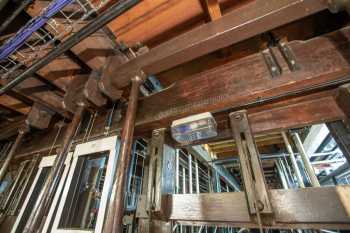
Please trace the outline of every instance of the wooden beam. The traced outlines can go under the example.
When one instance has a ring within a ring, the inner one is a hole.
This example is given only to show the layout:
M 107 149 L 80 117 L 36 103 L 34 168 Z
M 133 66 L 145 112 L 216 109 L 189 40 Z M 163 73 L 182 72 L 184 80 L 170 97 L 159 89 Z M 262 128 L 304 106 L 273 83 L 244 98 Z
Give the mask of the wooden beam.
M 16 99 L 8 95 L 4 95 L 0 96 L 0 104 L 4 105 L 6 107 L 22 114 L 27 115 L 29 112 L 31 108 L 31 107 Z
M 282 70 L 282 75 L 272 79 L 267 65 L 261 53 L 255 54 L 242 59 L 230 62 L 180 81 L 151 96 L 141 100 L 138 113 L 137 124 L 141 130 L 147 131 L 151 128 L 160 128 L 169 126 L 173 120 L 195 114 L 209 111 L 214 113 L 229 110 L 247 109 L 280 101 L 285 104 L 282 100 L 320 90 L 346 82 L 350 82 L 349 76 L 350 72 L 349 60 L 350 52 L 348 41 L 350 37 L 350 27 L 343 30 L 304 42 L 298 41 L 291 42 L 287 45 L 300 67 L 297 71 L 291 72 L 285 60 L 277 48 L 272 49 Z M 263 115 L 256 114 L 255 119 L 260 125 L 252 126 L 255 133 L 268 130 L 277 127 L 268 124 L 274 124 L 272 114 Z M 281 108 L 278 104 L 280 114 L 286 114 L 289 110 Z M 295 113 L 300 113 L 301 109 L 294 108 Z M 339 110 L 335 106 L 334 111 L 338 114 Z M 309 106 L 316 111 L 317 106 Z M 298 120 L 298 115 L 294 118 Z M 279 123 L 287 123 L 282 121 Z
M 248 115 L 254 134 L 257 134 L 280 131 L 282 129 L 286 129 L 295 128 L 303 126 L 342 119 L 345 117 L 344 114 L 335 103 L 333 96 L 335 90 L 322 92 L 275 102 L 271 104 L 249 109 Z M 42 135 L 32 136 L 34 137 L 28 145 L 24 143 L 18 152 L 19 156 L 25 156 L 31 153 L 49 150 L 56 135 L 56 130 L 55 129 L 45 133 L 45 137 Z M 212 142 L 225 140 L 233 138 L 231 131 L 228 127 L 228 112 L 221 112 L 214 115 L 218 124 L 218 137 L 205 141 L 199 141 L 191 144 L 203 144 L 207 142 Z M 104 130 L 106 115 L 102 113 L 96 120 L 91 133 L 91 139 L 105 136 Z M 143 125 L 141 123 L 135 130 L 136 137 L 150 138 L 152 130 L 157 128 L 147 124 Z M 110 133 L 118 133 L 121 129 L 120 121 L 114 121 L 111 127 L 113 129 Z M 261 117 L 267 114 L 271 117 L 269 125 L 260 121 Z M 163 126 L 167 128 L 170 125 L 163 121 Z M 59 147 L 61 139 L 59 137 L 56 147 Z M 82 139 L 84 135 L 77 135 L 77 139 Z
M 207 14 L 209 19 L 209 21 L 214 21 L 222 17 L 222 15 L 219 2 L 218 0 L 200 0 L 202 4 L 204 10 Z
M 270 190 L 269 198 L 273 209 L 273 221 L 262 223 L 264 228 L 291 229 L 349 229 L 350 225 L 350 208 L 348 204 L 350 201 L 349 197 L 350 186 L 339 186 L 335 187 L 328 187 L 287 190 Z M 168 209 L 171 213 L 169 219 L 183 224 L 231 226 L 235 227 L 258 228 L 258 224 L 249 213 L 245 193 L 243 192 L 233 192 L 229 193 L 188 194 L 174 194 L 169 196 L 168 205 Z M 138 206 L 141 206 L 145 199 L 142 195 Z M 139 213 L 139 217 L 144 219 L 143 213 Z
M 18 93 L 28 98 L 33 101 L 41 104 L 42 105 L 47 107 L 53 111 L 58 113 L 65 117 L 70 118 L 70 116 L 64 108 L 63 105 L 63 98 L 52 91 L 48 88 L 46 84 L 41 81 L 40 81 L 35 78 L 29 78 L 24 81 L 14 88 L 14 92 Z M 10 80 L 6 80 L 2 79 L 4 80 L 0 80 L 0 84 L 4 85 Z
M 141 70 L 147 74 L 156 74 L 209 53 L 236 43 L 260 34 L 267 31 L 318 12 L 327 8 L 327 3 L 317 0 L 302 1 L 296 0 L 272 0 L 268 1 L 262 0 L 256 0 L 232 12 L 213 22 L 209 23 L 168 41 L 152 49 L 148 52 L 134 59 L 123 65 L 115 66 L 115 60 L 112 58 L 103 73 L 102 77 L 102 81 L 107 83 L 111 82 L 116 88 L 122 88 L 129 85 L 131 78 Z

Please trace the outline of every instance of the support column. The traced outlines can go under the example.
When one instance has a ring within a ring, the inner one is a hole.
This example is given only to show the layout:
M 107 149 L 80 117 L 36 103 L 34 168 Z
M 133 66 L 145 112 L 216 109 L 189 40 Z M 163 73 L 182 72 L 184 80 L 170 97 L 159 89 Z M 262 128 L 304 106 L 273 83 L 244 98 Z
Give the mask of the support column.
M 286 132 L 281 132 L 285 145 L 290 156 L 289 155 L 293 168 L 295 174 L 300 188 L 305 188 L 305 185 L 296 160 L 295 155 L 293 151 L 292 147 L 288 139 Z
M 108 213 L 103 232 L 106 233 L 122 233 L 122 221 L 124 213 L 125 203 L 125 186 L 127 177 L 127 173 L 130 162 L 131 156 L 131 150 L 133 139 L 134 128 L 136 115 L 139 92 L 139 88 L 143 80 L 137 76 L 132 80 L 131 92 L 130 93 L 127 111 L 121 137 L 121 145 L 117 165 L 114 183 L 112 189 L 112 198 L 109 207 Z
M 10 163 L 17 149 L 21 143 L 23 138 L 26 133 L 27 131 L 28 133 L 28 128 L 21 128 L 23 129 L 19 129 L 18 134 L 15 141 L 4 162 L 0 170 L 0 182 L 1 182 L 6 174 Z
M 45 219 L 48 213 L 58 185 L 64 170 L 65 163 L 67 156 L 72 144 L 73 138 L 79 126 L 80 122 L 85 110 L 85 106 L 82 104 L 77 107 L 76 112 L 71 123 L 68 126 L 65 132 L 63 139 L 63 143 L 59 153 L 55 160 L 54 165 L 50 174 L 48 178 L 48 181 L 45 186 L 42 190 L 39 196 L 31 215 L 28 220 L 23 232 L 26 233 L 34 233 L 40 229 L 40 225 L 45 222 Z
M 313 168 L 309 159 L 308 155 L 307 155 L 298 133 L 294 133 L 293 136 L 295 143 L 298 149 L 304 164 L 306 170 L 310 179 L 311 183 L 313 187 L 320 187 L 320 184 Z

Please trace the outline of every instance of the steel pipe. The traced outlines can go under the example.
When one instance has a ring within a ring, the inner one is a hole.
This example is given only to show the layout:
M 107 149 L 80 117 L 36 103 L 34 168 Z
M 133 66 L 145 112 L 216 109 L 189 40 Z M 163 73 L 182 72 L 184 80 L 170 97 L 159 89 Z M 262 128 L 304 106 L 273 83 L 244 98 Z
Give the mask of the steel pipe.
M 17 149 L 22 141 L 24 134 L 25 136 L 26 130 L 22 129 L 19 129 L 18 134 L 16 138 L 15 142 L 11 148 L 11 149 L 4 162 L 1 168 L 0 173 L 0 182 L 1 182 L 6 174 L 10 163 Z
M 40 229 L 41 224 L 46 217 L 48 213 L 58 185 L 62 176 L 64 169 L 65 163 L 67 156 L 72 144 L 73 138 L 79 126 L 80 122 L 85 110 L 85 105 L 80 105 L 77 109 L 72 121 L 68 126 L 64 135 L 63 142 L 59 155 L 56 158 L 51 172 L 48 178 L 48 181 L 45 186 L 42 190 L 37 200 L 32 212 L 24 229 L 23 233 L 33 233 Z
M 2 95 L 26 79 L 32 76 L 36 72 L 40 69 L 44 67 L 56 58 L 58 57 L 86 38 L 94 33 L 102 27 L 135 5 L 140 1 L 138 0 L 127 0 L 120 2 L 116 3 L 99 16 L 84 27 L 78 32 L 59 45 L 44 57 L 40 59 L 27 69 L 0 89 L 0 95 Z
M 296 160 L 295 155 L 292 148 L 287 136 L 286 132 L 281 132 L 285 145 L 289 154 L 290 154 L 290 158 L 293 168 L 294 172 L 298 182 L 300 188 L 305 188 L 305 185 L 298 166 Z
M 311 164 L 308 156 L 301 141 L 300 137 L 298 133 L 294 133 L 293 136 L 296 146 L 298 149 L 300 153 L 304 165 L 313 187 L 320 187 L 320 184 L 313 168 Z
M 131 155 L 131 151 L 136 115 L 137 106 L 138 104 L 139 88 L 143 80 L 137 76 L 132 80 L 131 90 L 124 125 L 122 132 L 121 139 L 121 145 L 118 160 L 116 172 L 115 179 L 112 190 L 112 197 L 109 206 L 108 214 L 105 223 L 103 231 L 105 233 L 122 233 L 122 220 L 124 212 L 125 196 L 125 186 L 128 172 L 128 168 L 130 164 Z

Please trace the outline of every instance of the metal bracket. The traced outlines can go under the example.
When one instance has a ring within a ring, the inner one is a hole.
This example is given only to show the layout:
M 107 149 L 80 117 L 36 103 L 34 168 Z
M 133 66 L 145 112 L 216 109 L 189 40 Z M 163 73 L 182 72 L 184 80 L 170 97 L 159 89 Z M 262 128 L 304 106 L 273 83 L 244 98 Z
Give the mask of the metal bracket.
M 273 212 L 269 197 L 268 191 L 257 148 L 249 123 L 246 111 L 238 111 L 230 114 L 230 120 L 233 133 L 234 137 L 237 147 L 239 155 L 242 175 L 244 183 L 246 196 L 247 198 L 250 213 L 253 215 L 257 215 L 259 221 L 260 214 L 272 214 Z
M 281 75 L 282 73 L 282 69 L 278 62 L 274 53 L 272 49 L 270 47 L 262 52 L 263 57 L 272 77 L 273 78 L 274 78 Z
M 278 46 L 279 50 L 281 53 L 286 62 L 287 63 L 290 70 L 290 71 L 294 72 L 300 70 L 300 67 L 297 62 L 294 54 L 290 48 L 289 48 L 287 44 L 283 43 L 279 43 Z
M 273 79 L 274 78 L 275 78 L 282 75 L 283 73 L 283 69 L 281 65 L 280 64 L 279 60 L 276 56 L 274 47 L 270 47 L 268 48 L 262 52 L 263 57 L 266 64 Z M 294 54 L 291 49 L 290 49 L 286 43 L 278 43 L 277 47 L 283 58 L 287 64 L 290 71 L 293 72 L 300 70 L 300 67 L 296 60 L 296 58 Z

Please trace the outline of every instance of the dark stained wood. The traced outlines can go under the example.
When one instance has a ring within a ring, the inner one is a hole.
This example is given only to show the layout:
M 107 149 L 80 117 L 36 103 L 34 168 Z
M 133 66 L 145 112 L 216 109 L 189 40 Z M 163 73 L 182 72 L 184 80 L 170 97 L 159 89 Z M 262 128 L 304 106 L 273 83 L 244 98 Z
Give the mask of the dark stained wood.
M 339 88 L 338 92 L 336 96 L 337 103 L 342 110 L 344 111 L 347 116 L 348 119 L 350 119 L 350 84 L 346 84 Z
M 236 110 L 268 103 L 275 99 L 284 99 L 291 96 L 299 95 L 303 92 L 309 92 L 311 88 L 321 89 L 320 86 L 341 81 L 350 81 L 347 77 L 350 72 L 349 59 L 350 52 L 347 41 L 350 37 L 350 28 L 304 42 L 295 41 L 288 44 L 294 54 L 301 69 L 295 72 L 290 72 L 286 63 L 278 51 L 274 50 L 277 58 L 283 70 L 283 74 L 279 77 L 272 79 L 263 58 L 260 53 L 252 55 L 242 59 L 224 64 L 208 71 L 203 72 L 175 83 L 164 90 L 142 100 L 138 111 L 137 126 L 141 126 L 145 130 L 152 128 L 159 128 L 170 125 L 173 120 L 190 115 L 208 111 L 215 112 L 231 109 Z
M 53 111 L 59 113 L 64 116 L 70 118 L 69 113 L 68 115 L 66 111 L 63 107 L 63 98 L 54 92 L 49 89 L 45 83 L 34 78 L 30 78 L 24 81 L 14 88 L 14 91 L 23 95 L 27 97 L 31 100 L 35 102 L 39 103 L 47 107 Z M 6 84 L 6 80 L 0 80 L 1 85 L 2 84 Z
M 346 116 L 344 114 L 335 103 L 333 96 L 335 90 L 324 92 L 293 98 L 287 100 L 279 101 L 266 105 L 249 109 L 248 115 L 254 134 L 260 134 L 279 131 L 285 129 L 297 128 L 303 126 L 342 119 Z M 35 152 L 49 150 L 51 147 L 57 132 L 57 128 L 50 130 L 52 131 L 32 134 L 32 138 L 19 149 L 18 157 L 22 157 Z M 213 114 L 218 124 L 218 137 L 205 141 L 194 142 L 193 144 L 202 144 L 210 142 L 226 140 L 232 138 L 231 130 L 229 129 L 228 112 L 224 112 Z M 91 133 L 91 139 L 104 136 L 104 128 L 106 121 L 106 114 L 99 114 L 95 121 L 94 127 Z M 150 138 L 153 127 L 150 125 L 139 125 L 135 130 L 136 137 L 141 137 Z M 112 126 L 112 133 L 119 133 L 121 129 L 120 121 L 116 122 L 116 116 Z M 266 123 L 259 120 L 268 113 L 271 117 L 271 123 Z M 61 137 L 58 137 L 58 140 L 54 148 L 60 147 Z M 299 115 L 296 117 L 293 113 L 298 110 Z M 169 124 L 163 124 L 163 127 L 169 128 Z M 84 135 L 79 135 L 77 139 L 82 139 Z M 253 113 L 253 117 L 249 116 Z
M 141 69 L 147 74 L 156 74 L 209 53 L 260 34 L 264 32 L 278 27 L 320 11 L 326 9 L 326 3 L 314 0 L 302 1 L 276 0 L 272 1 L 256 0 L 232 12 L 213 22 L 209 23 L 191 31 L 166 42 L 152 49 L 147 53 L 136 58 L 121 66 L 115 66 L 112 59 L 106 69 L 104 70 L 102 80 L 106 79 L 110 79 L 116 87 L 121 88 L 130 85 L 130 79 Z

